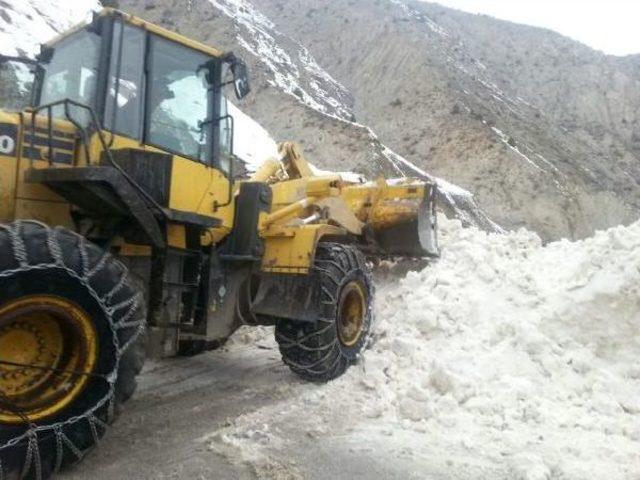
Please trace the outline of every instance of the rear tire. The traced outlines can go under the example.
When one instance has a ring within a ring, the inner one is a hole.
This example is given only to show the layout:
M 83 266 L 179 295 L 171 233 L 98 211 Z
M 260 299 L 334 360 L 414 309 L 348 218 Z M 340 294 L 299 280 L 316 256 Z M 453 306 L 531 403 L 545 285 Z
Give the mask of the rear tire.
M 47 479 L 54 473 L 77 463 L 97 444 L 136 389 L 136 378 L 144 364 L 144 326 L 146 317 L 144 296 L 120 261 L 75 233 L 59 227 L 51 228 L 35 221 L 17 221 L 9 225 L 0 225 L 0 307 L 24 298 L 56 298 L 86 313 L 94 328 L 97 347 L 94 364 L 89 375 L 71 375 L 71 383 L 84 376 L 90 378 L 79 392 L 68 404 L 53 406 L 51 414 L 27 423 L 0 421 L 0 478 Z M 5 375 L 14 368 L 3 364 L 0 368 L 0 413 L 16 410 L 22 399 L 2 392 L 2 386 L 12 385 Z M 23 323 L 37 333 L 39 315 L 37 311 L 33 316 L 0 320 L 0 340 L 3 332 L 15 333 L 15 322 L 25 317 Z M 46 342 L 39 342 L 40 348 L 47 350 Z M 42 364 L 33 360 L 33 366 Z M 35 369 L 22 368 L 23 372 Z
M 317 248 L 314 269 L 319 275 L 317 287 L 321 292 L 321 315 L 315 322 L 305 322 L 279 318 L 276 323 L 276 337 L 283 360 L 293 372 L 306 380 L 316 382 L 327 382 L 340 376 L 355 362 L 368 343 L 373 317 L 372 306 L 374 291 L 372 279 L 363 255 L 355 246 L 333 243 L 320 243 Z

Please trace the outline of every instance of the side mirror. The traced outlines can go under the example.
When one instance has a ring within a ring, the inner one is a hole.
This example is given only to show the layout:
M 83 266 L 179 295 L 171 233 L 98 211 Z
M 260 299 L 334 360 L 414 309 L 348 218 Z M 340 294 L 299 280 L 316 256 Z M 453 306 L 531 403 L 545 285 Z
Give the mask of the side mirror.
M 233 81 L 235 93 L 237 98 L 240 99 L 244 98 L 250 91 L 250 86 L 249 81 L 248 70 L 246 64 L 241 59 L 235 58 L 234 62 L 231 64 L 231 68 L 233 75 Z

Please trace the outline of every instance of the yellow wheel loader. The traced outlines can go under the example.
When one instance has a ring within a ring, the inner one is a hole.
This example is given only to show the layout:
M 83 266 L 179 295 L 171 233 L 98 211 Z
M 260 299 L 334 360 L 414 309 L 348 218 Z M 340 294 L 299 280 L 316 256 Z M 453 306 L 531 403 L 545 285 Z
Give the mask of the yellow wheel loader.
M 300 377 L 321 383 L 339 377 L 364 350 L 372 325 L 373 285 L 365 258 L 380 256 L 438 256 L 433 184 L 411 179 L 356 181 L 339 174 L 315 174 L 294 143 L 281 143 L 278 157 L 269 159 L 249 178 L 237 178 L 238 161 L 233 154 L 233 118 L 226 113 L 225 85 L 240 99 L 250 91 L 246 65 L 232 53 L 225 53 L 116 10 L 105 9 L 92 19 L 44 45 L 36 60 L 0 57 L 0 66 L 26 65 L 34 80 L 30 106 L 18 111 L 0 110 L 0 478 L 44 478 L 81 460 L 98 442 L 133 393 L 146 353 L 157 356 L 190 355 L 221 345 L 240 325 L 272 325 L 284 362 Z M 24 89 L 25 75 L 15 73 L 16 89 Z

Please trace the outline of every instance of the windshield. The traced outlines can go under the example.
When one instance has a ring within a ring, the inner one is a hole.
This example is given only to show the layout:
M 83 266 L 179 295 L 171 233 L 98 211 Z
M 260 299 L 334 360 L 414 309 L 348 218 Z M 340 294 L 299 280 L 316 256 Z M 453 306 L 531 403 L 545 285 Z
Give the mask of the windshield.
M 149 112 L 148 129 L 150 143 L 154 144 L 169 151 L 209 163 L 211 150 L 209 146 L 208 109 L 209 103 L 208 87 L 205 77 L 206 70 L 204 67 L 209 59 L 206 55 L 165 39 L 152 37 L 151 52 L 152 57 L 147 108 Z
M 96 86 L 100 39 L 97 34 L 84 30 L 69 36 L 55 45 L 53 55 L 49 63 L 45 65 L 45 73 L 41 90 L 40 105 L 44 105 L 65 99 L 69 99 L 93 107 Z M 84 125 L 88 125 L 89 117 L 87 110 L 73 108 L 69 110 L 72 119 Z M 53 110 L 54 117 L 65 118 L 64 107 L 60 105 Z

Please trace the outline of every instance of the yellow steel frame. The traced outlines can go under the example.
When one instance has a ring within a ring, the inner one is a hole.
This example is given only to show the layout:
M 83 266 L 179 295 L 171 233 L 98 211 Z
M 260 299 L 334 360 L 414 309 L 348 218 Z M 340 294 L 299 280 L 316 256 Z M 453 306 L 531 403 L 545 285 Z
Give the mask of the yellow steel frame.
M 110 7 L 105 7 L 100 12 L 100 16 L 111 16 L 118 15 L 122 17 L 125 22 L 141 27 L 151 32 L 160 36 L 184 45 L 189 48 L 200 51 L 208 55 L 220 57 L 225 54 L 220 50 L 171 31 L 132 15 Z M 88 22 L 85 21 L 56 36 L 44 44 L 46 45 L 52 45 L 87 26 Z
M 265 241 L 265 251 L 261 264 L 262 270 L 266 272 L 279 273 L 292 273 L 307 274 L 313 262 L 317 245 L 321 238 L 330 235 L 336 237 L 342 237 L 346 235 L 346 231 L 342 228 L 327 224 L 316 224 L 312 225 L 294 226 L 290 227 L 284 226 L 275 227 L 262 234 Z

